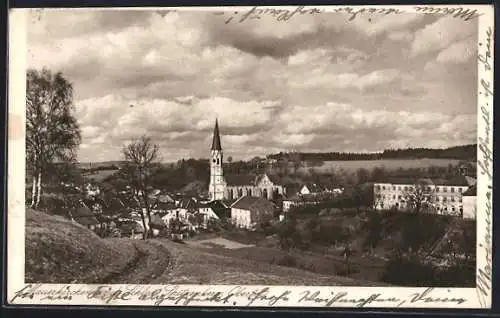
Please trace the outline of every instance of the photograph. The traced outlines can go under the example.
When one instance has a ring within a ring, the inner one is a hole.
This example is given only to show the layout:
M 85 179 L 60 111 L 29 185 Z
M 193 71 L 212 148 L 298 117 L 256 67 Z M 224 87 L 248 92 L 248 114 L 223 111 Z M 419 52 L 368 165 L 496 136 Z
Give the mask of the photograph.
M 233 288 L 229 295 L 272 305 L 335 306 L 377 306 L 388 300 L 396 306 L 456 306 L 469 302 L 471 307 L 491 305 L 491 253 L 491 240 L 483 243 L 486 210 L 491 196 L 492 147 L 492 104 L 481 104 L 482 98 L 492 100 L 492 46 L 493 6 L 442 7 L 296 7 L 130 8 L 18 9 L 17 22 L 25 26 L 17 31 L 26 51 L 19 53 L 20 68 L 10 68 L 10 79 L 18 81 L 21 99 L 8 105 L 22 115 L 9 117 L 9 138 L 16 133 L 17 157 L 9 157 L 9 170 L 16 164 L 16 212 L 10 211 L 10 235 L 23 252 L 13 252 L 21 282 L 12 299 L 27 301 L 38 289 L 40 302 L 59 299 L 44 295 L 43 286 L 94 286 L 102 296 L 104 286 L 133 286 L 134 291 L 147 286 L 186 286 Z M 396 297 L 404 288 L 413 288 L 407 301 Z M 326 295 L 329 287 L 345 287 L 345 293 Z M 120 288 L 109 298 L 126 301 Z M 272 289 L 297 288 L 297 297 L 291 290 L 272 294 Z M 69 304 L 78 297 L 57 296 Z M 454 290 L 446 297 L 435 290 Z M 210 301 L 196 294 L 192 301 Z M 175 301 L 167 295 L 159 302 Z M 369 297 L 355 294 L 367 290 Z

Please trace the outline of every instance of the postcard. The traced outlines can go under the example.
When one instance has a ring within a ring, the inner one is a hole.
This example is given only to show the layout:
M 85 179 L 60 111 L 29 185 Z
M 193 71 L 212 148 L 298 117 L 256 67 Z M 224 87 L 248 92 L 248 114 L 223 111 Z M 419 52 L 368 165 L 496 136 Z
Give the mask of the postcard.
M 256 307 L 317 308 L 360 307 L 383 308 L 492 308 L 492 227 L 494 11 L 490 5 L 451 5 L 447 6 L 369 6 L 203 7 L 12 9 L 9 14 L 9 42 L 7 296 L 10 305 L 184 306 L 236 308 Z

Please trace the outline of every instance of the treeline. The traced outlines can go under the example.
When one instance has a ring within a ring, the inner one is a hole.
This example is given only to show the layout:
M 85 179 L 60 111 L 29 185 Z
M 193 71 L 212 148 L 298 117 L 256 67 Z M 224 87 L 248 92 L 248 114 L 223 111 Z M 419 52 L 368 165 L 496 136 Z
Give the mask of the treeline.
M 360 160 L 400 159 L 418 159 L 425 158 L 448 159 L 470 160 L 475 161 L 477 156 L 476 144 L 451 147 L 443 149 L 421 148 L 393 149 L 387 149 L 382 152 L 366 153 L 331 152 L 323 153 L 306 153 L 302 152 L 298 153 L 285 153 L 281 152 L 276 154 L 266 156 L 270 159 L 282 160 L 287 159 L 291 156 L 295 157 L 299 156 L 301 161 L 337 161 Z

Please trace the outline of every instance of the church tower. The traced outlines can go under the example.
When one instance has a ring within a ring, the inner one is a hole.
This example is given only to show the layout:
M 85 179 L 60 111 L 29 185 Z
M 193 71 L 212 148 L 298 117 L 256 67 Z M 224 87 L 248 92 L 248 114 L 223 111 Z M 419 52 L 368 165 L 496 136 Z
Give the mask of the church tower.
M 216 119 L 213 136 L 213 140 L 211 149 L 210 164 L 210 173 L 209 194 L 210 200 L 221 200 L 224 198 L 224 194 L 226 186 L 225 181 L 223 175 L 223 156 L 217 119 Z

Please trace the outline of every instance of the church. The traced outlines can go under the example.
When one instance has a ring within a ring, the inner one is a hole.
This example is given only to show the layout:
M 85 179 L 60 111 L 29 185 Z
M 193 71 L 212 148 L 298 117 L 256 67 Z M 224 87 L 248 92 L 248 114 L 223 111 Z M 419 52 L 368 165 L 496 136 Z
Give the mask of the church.
M 271 200 L 275 199 L 284 194 L 285 190 L 277 177 L 267 174 L 260 174 L 254 177 L 249 175 L 229 175 L 225 176 L 223 170 L 223 154 L 217 118 L 216 120 L 213 135 L 212 145 L 210 155 L 210 171 L 209 194 L 210 200 L 234 200 L 244 196 L 259 197 Z

